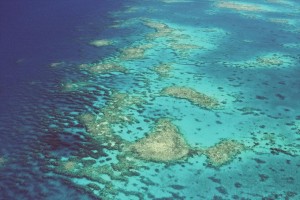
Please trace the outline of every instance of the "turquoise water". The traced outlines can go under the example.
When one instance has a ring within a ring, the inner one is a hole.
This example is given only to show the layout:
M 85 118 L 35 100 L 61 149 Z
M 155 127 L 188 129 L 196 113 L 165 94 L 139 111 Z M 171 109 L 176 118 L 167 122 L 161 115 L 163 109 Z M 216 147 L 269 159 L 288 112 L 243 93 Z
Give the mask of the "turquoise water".
M 234 1 L 159 0 L 139 1 L 66 1 L 54 2 L 47 1 L 1 2 L 1 57 L 0 92 L 1 98 L 0 111 L 0 199 L 203 199 L 300 199 L 300 112 L 299 90 L 300 82 L 300 37 L 300 5 L 296 0 Z

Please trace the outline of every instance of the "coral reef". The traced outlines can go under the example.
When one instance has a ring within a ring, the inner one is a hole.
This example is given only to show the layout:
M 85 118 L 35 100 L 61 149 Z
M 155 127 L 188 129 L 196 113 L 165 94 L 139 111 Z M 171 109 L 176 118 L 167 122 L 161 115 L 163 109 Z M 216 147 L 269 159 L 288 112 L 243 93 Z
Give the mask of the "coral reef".
M 280 18 L 270 18 L 269 21 L 275 23 L 289 25 L 289 23 L 290 23 L 288 19 Z
M 278 52 L 271 52 L 256 56 L 250 59 L 245 61 L 233 62 L 228 63 L 228 65 L 233 66 L 235 66 L 241 68 L 251 68 L 256 69 L 263 68 L 261 69 L 272 68 L 279 68 L 294 67 L 296 61 L 294 57 Z
M 162 162 L 176 161 L 177 160 L 182 159 L 188 155 L 189 151 L 189 147 L 176 126 L 172 124 L 170 120 L 166 119 L 160 119 L 157 123 L 152 132 L 144 138 L 140 139 L 135 143 L 130 145 L 129 148 L 139 158 L 146 160 Z
M 7 161 L 4 157 L 0 157 L 0 168 L 4 166 Z
M 164 95 L 182 99 L 185 99 L 198 106 L 202 108 L 209 109 L 216 109 L 219 107 L 219 103 L 215 98 L 208 96 L 205 94 L 199 92 L 191 88 L 178 86 L 172 86 L 170 87 L 164 88 L 161 92 L 162 95 Z
M 122 93 L 114 92 L 106 103 L 104 107 L 100 109 L 98 114 L 86 113 L 79 116 L 79 120 L 85 127 L 88 133 L 87 137 L 90 137 L 89 146 L 82 147 L 77 155 L 67 158 L 49 160 L 49 170 L 62 175 L 72 178 L 76 178 L 77 181 L 70 180 L 70 184 L 74 184 L 75 187 L 81 188 L 97 198 L 106 199 L 114 199 L 115 196 L 120 193 L 121 189 L 119 186 L 113 185 L 111 179 L 115 183 L 128 184 L 128 177 L 137 176 L 138 174 L 137 170 L 139 166 L 126 154 L 122 152 L 124 146 L 128 146 L 129 142 L 123 140 L 120 136 L 116 135 L 112 127 L 115 124 L 123 124 L 132 123 L 133 118 L 130 116 L 122 114 L 125 109 L 133 106 L 140 105 L 143 101 L 139 98 Z M 119 152 L 114 161 L 110 161 L 113 154 L 112 152 Z
M 63 92 L 72 92 L 82 90 L 86 88 L 87 86 L 91 85 L 90 83 L 86 82 L 64 82 L 66 83 L 62 83 L 61 86 Z
M 161 0 L 162 2 L 167 3 L 185 3 L 192 2 L 194 1 L 188 0 Z
M 94 40 L 88 43 L 91 45 L 97 47 L 108 46 L 113 44 L 113 42 L 109 40 L 103 40 L 105 39 L 101 40 Z
M 97 119 L 97 116 L 90 113 L 86 113 L 79 116 L 80 123 L 81 122 L 85 126 L 88 133 L 93 135 L 95 137 L 100 136 L 111 137 L 113 136 L 111 126 L 108 121 L 103 118 L 99 119 Z
M 241 143 L 237 141 L 233 140 L 223 140 L 215 145 L 206 149 L 204 153 L 208 158 L 210 164 L 215 167 L 219 167 L 231 161 L 239 154 L 244 150 L 246 149 L 244 145 Z
M 49 161 L 49 170 L 53 171 L 58 174 L 64 175 L 72 178 L 76 178 L 78 182 L 74 183 L 76 187 L 80 187 L 94 196 L 98 198 L 105 199 L 112 199 L 120 192 L 120 188 L 117 188 L 111 181 L 113 179 L 114 183 L 119 182 L 128 183 L 128 177 L 137 176 L 138 174 L 136 171 L 139 167 L 131 161 L 127 160 L 125 156 L 119 156 L 118 159 L 119 162 L 115 164 L 113 163 L 109 164 L 101 165 L 98 160 L 93 159 L 86 157 L 87 158 L 71 157 L 66 159 L 54 160 Z
M 152 33 L 148 34 L 148 38 L 151 39 L 153 39 L 163 37 L 169 36 L 174 33 L 175 30 L 171 28 L 167 25 L 163 23 L 158 22 L 149 20 L 144 20 L 144 25 L 150 28 L 155 29 L 155 33 Z
M 256 59 L 257 63 L 259 63 L 261 65 L 267 66 L 282 65 L 283 63 L 284 62 L 280 59 L 281 58 L 275 55 L 272 56 L 267 56 L 259 57 Z
M 63 61 L 60 62 L 54 62 L 49 64 L 49 66 L 55 68 L 59 67 L 63 67 L 67 65 L 68 64 Z
M 231 9 L 239 11 L 247 11 L 258 12 L 265 11 L 261 6 L 253 4 L 242 3 L 238 3 L 230 1 L 231 2 L 225 1 L 221 1 L 216 4 L 216 6 L 220 8 L 224 8 Z
M 201 49 L 202 47 L 197 45 L 191 44 L 185 44 L 174 42 L 172 43 L 170 43 L 170 47 L 174 50 L 180 50 L 178 51 L 186 50 Z
M 267 2 L 277 4 L 288 5 L 292 5 L 292 2 L 291 1 L 281 0 L 266 0 Z
M 120 65 L 115 63 L 99 63 L 95 64 L 90 64 L 92 65 L 86 64 L 81 64 L 79 67 L 80 69 L 90 71 L 88 72 L 98 74 L 105 73 L 118 72 L 122 73 L 126 73 L 127 71 L 127 69 Z
M 120 59 L 124 60 L 128 60 L 143 59 L 145 56 L 145 51 L 152 48 L 154 46 L 151 44 L 143 44 L 145 45 L 133 46 L 135 47 L 130 47 L 123 49 L 121 55 L 120 54 Z
M 253 145 L 254 143 L 252 150 L 253 151 L 257 153 L 270 153 L 274 155 L 283 154 L 294 157 L 300 155 L 300 149 L 299 147 L 300 145 L 295 143 L 291 143 L 289 139 L 287 137 L 282 134 L 274 132 L 260 132 L 257 136 L 253 138 Z M 297 124 L 294 124 L 293 129 L 295 130 L 296 134 L 300 133 L 299 128 L 297 131 Z
M 172 68 L 173 67 L 169 64 L 162 64 L 160 65 L 156 66 L 152 69 L 162 78 L 163 77 L 168 77 L 170 72 Z
M 99 110 L 99 114 L 96 115 L 91 113 L 85 113 L 79 116 L 80 122 L 85 126 L 88 133 L 92 135 L 95 139 L 99 140 L 104 141 L 109 144 L 110 148 L 119 149 L 122 144 L 127 143 L 113 132 L 112 127 L 113 124 L 129 124 L 134 123 L 135 119 L 134 120 L 133 116 L 123 114 L 124 109 L 128 108 L 128 107 L 136 105 L 140 105 L 143 101 L 139 98 L 130 96 L 127 94 L 121 93 L 117 93 L 112 94 L 111 98 L 102 109 Z
M 198 50 L 204 48 L 198 45 L 191 44 L 185 43 L 174 42 L 170 42 L 169 45 L 170 48 L 181 56 L 183 57 L 188 55 L 193 50 Z

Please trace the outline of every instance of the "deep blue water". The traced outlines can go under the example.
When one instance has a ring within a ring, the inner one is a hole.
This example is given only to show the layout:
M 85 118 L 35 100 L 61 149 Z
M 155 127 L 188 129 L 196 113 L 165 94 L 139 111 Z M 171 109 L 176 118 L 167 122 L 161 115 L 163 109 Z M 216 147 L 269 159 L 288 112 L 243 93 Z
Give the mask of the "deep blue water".
M 300 138 L 300 106 L 299 99 L 300 73 L 299 2 L 290 0 L 277 2 L 252 0 L 251 2 L 264 5 L 265 11 L 246 11 L 223 7 L 218 4 L 219 0 L 211 1 L 171 1 L 165 0 L 135 1 L 107 0 L 1 0 L 0 5 L 0 200 L 23 199 L 43 199 L 50 200 L 73 199 L 207 199 L 285 199 L 298 200 L 300 183 Z M 152 133 L 159 120 L 168 118 L 190 145 L 190 153 L 181 158 L 170 161 L 158 161 L 144 158 L 128 151 L 133 143 Z M 217 99 L 222 108 L 209 110 L 195 105 L 192 100 L 163 95 L 161 91 L 169 86 L 180 86 L 193 88 Z M 207 151 L 220 141 L 238 141 L 248 147 L 219 166 L 214 164 Z M 113 132 L 111 137 L 94 136 L 88 123 L 81 119 L 82 115 L 92 113 L 96 118 L 88 122 L 99 127 L 108 123 Z M 126 98 L 116 101 L 114 94 L 123 94 L 143 99 L 142 104 L 127 105 Z M 114 69 L 107 72 L 93 71 L 95 66 L 103 67 L 106 63 L 122 67 L 125 71 Z M 92 46 L 88 42 L 106 38 L 111 44 L 99 47 Z M 128 47 L 142 53 L 136 57 L 129 58 L 137 52 L 125 53 Z M 157 67 L 163 64 L 172 66 L 161 73 Z M 77 88 L 67 88 L 68 84 Z M 247 1 L 232 1 L 243 3 Z
M 93 48 L 87 45 L 88 40 L 80 38 L 83 34 L 89 37 L 103 34 L 107 26 L 111 23 L 107 13 L 122 6 L 122 1 L 90 0 L 86 1 L 78 0 L 73 1 L 65 0 L 60 1 L 18 0 L 5 0 L 0 2 L 0 90 L 0 129 L 1 137 L 0 154 L 11 161 L 0 174 L 0 199 L 83 199 L 88 196 L 69 187 L 59 179 L 44 177 L 31 154 L 35 147 L 31 146 L 48 133 L 45 125 L 42 121 L 59 107 L 55 97 L 51 98 L 51 93 L 59 88 L 59 84 L 65 77 L 65 71 L 54 72 L 48 64 L 63 61 L 81 62 L 85 59 L 93 60 L 99 58 L 99 54 L 93 54 Z M 58 189 L 51 191 L 51 186 Z
M 17 103 L 21 94 L 30 101 L 31 94 L 36 97 L 39 97 L 38 93 L 31 84 L 37 83 L 42 85 L 47 83 L 52 84 L 60 84 L 53 79 L 54 78 L 59 81 L 64 78 L 64 74 L 54 74 L 49 67 L 49 63 L 63 61 L 82 62 L 83 59 L 98 59 L 100 55 L 93 55 L 85 41 L 80 39 L 83 34 L 79 31 L 84 31 L 86 35 L 92 36 L 96 34 L 100 34 L 110 22 L 107 16 L 108 11 L 112 11 L 113 8 L 120 6 L 119 2 L 101 1 L 93 0 L 85 2 L 81 1 L 58 1 L 54 3 L 50 1 L 17 1 L 1 1 L 1 35 L 0 39 L 1 43 L 1 69 L 1 113 L 9 113 L 10 109 L 17 110 L 22 105 Z

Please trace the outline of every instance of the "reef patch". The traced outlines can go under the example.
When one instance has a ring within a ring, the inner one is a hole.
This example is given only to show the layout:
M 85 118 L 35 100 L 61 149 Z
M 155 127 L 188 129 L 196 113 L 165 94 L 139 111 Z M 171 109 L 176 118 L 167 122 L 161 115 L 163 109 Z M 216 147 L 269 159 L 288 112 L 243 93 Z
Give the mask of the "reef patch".
M 240 11 L 258 12 L 266 11 L 264 9 L 264 8 L 259 5 L 244 3 L 239 3 L 227 1 L 221 1 L 216 4 L 216 6 L 220 8 L 225 8 Z
M 113 44 L 113 42 L 109 40 L 101 39 L 103 40 L 94 40 L 89 42 L 90 45 L 93 46 L 97 47 L 108 46 Z
M 189 101 L 193 104 L 198 106 L 202 108 L 209 109 L 215 109 L 219 108 L 219 102 L 214 98 L 202 93 L 195 90 L 191 88 L 178 86 L 172 86 L 170 87 L 165 88 L 161 91 L 161 95 L 174 97 L 177 98 L 181 99 L 185 99 Z
M 244 150 L 247 148 L 241 143 L 237 141 L 233 140 L 223 140 L 215 145 L 206 149 L 204 153 L 208 158 L 208 163 L 215 167 L 219 167 L 226 164 L 231 161 L 239 154 Z
M 188 155 L 189 151 L 189 146 L 183 137 L 180 133 L 178 129 L 170 120 L 166 119 L 160 119 L 157 123 L 152 132 L 147 136 L 139 140 L 135 143 L 129 146 L 133 153 L 137 155 L 137 157 L 146 160 L 161 162 L 167 162 L 179 160 L 184 158 Z
M 97 63 L 95 64 L 82 64 L 78 67 L 81 68 L 79 69 L 86 70 L 91 73 L 98 74 L 102 74 L 115 72 L 126 73 L 127 71 L 128 70 L 124 67 L 119 65 L 120 64 L 114 63 Z

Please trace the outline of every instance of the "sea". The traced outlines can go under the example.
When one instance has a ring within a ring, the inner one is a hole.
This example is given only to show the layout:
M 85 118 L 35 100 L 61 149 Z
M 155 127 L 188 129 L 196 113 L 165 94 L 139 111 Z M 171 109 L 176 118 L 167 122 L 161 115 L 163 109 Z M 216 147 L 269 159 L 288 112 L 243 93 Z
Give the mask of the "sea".
M 0 200 L 146 200 L 300 200 L 300 1 L 294 0 L 67 0 L 0 0 Z

